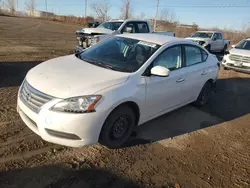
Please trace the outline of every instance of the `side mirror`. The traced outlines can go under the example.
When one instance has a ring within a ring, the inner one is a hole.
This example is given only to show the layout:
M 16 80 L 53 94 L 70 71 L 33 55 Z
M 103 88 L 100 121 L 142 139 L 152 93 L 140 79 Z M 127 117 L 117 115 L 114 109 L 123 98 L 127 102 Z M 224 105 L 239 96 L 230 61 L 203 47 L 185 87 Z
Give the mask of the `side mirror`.
M 169 74 L 170 70 L 162 66 L 156 66 L 151 69 L 151 74 L 156 76 L 165 77 L 169 76 Z
M 215 37 L 211 40 L 216 41 L 218 39 Z
M 236 45 L 232 45 L 232 48 L 235 48 Z

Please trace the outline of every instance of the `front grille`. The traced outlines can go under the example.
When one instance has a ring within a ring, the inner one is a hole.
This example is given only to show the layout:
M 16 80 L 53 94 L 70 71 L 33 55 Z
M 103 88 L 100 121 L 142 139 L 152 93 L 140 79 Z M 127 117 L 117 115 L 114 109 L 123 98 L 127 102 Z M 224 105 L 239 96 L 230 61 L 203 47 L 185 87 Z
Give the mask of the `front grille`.
M 24 82 L 20 90 L 20 98 L 25 105 L 33 111 L 37 113 L 39 112 L 41 107 L 45 104 L 53 99 L 54 98 L 50 96 L 39 91 L 35 89 L 30 85 L 29 85 L 27 81 L 24 81 Z
M 76 32 L 77 39 L 80 46 L 86 48 L 90 46 L 91 45 L 91 41 L 93 37 L 91 34 L 87 34 L 82 32 Z
M 246 63 L 250 63 L 250 57 L 238 55 L 231 54 L 230 57 L 229 55 L 230 60 L 237 62 Z

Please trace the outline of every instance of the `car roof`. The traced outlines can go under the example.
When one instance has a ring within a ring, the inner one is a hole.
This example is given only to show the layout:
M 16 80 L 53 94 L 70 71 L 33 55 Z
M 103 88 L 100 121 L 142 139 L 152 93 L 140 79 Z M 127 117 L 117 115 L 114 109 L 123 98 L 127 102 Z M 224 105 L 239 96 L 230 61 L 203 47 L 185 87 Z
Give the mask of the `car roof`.
M 196 32 L 201 32 L 204 33 L 202 32 L 207 33 L 220 33 L 222 32 L 214 31 L 198 31 Z
M 106 22 L 121 22 L 130 21 L 143 22 L 147 22 L 147 20 L 142 20 L 128 19 L 125 20 L 121 19 L 112 19 Z
M 124 34 L 118 35 L 116 36 L 127 38 L 135 39 L 147 42 L 154 43 L 159 45 L 163 45 L 163 44 L 175 41 L 184 42 L 189 42 L 189 41 L 185 39 L 179 38 L 168 36 L 166 36 L 158 34 L 148 34 L 144 33 L 146 34 Z M 192 43 L 191 41 L 190 43 Z

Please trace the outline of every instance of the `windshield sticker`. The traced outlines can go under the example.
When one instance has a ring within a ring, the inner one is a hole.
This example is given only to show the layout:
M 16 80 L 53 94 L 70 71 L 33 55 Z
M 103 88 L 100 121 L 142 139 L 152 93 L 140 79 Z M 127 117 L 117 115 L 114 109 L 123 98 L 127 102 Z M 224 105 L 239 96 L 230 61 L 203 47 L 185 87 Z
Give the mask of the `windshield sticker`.
M 151 47 L 152 48 L 156 48 L 157 45 L 155 44 L 142 41 L 139 41 L 138 44 L 139 44 Z

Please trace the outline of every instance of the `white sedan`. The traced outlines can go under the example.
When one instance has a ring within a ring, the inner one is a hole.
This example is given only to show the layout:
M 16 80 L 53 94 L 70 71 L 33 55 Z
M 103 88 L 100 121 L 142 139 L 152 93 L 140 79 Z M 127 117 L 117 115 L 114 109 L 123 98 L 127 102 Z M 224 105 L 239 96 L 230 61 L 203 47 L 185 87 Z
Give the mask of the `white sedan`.
M 87 49 L 83 53 L 56 58 L 40 64 L 29 71 L 19 90 L 17 109 L 22 119 L 29 128 L 45 140 L 57 144 L 74 147 L 79 147 L 99 142 L 110 148 L 118 148 L 125 144 L 131 134 L 133 128 L 161 115 L 193 102 L 197 105 L 203 105 L 210 99 L 217 78 L 218 68 L 218 59 L 200 46 L 184 39 L 152 34 L 125 34 L 112 37 Z

